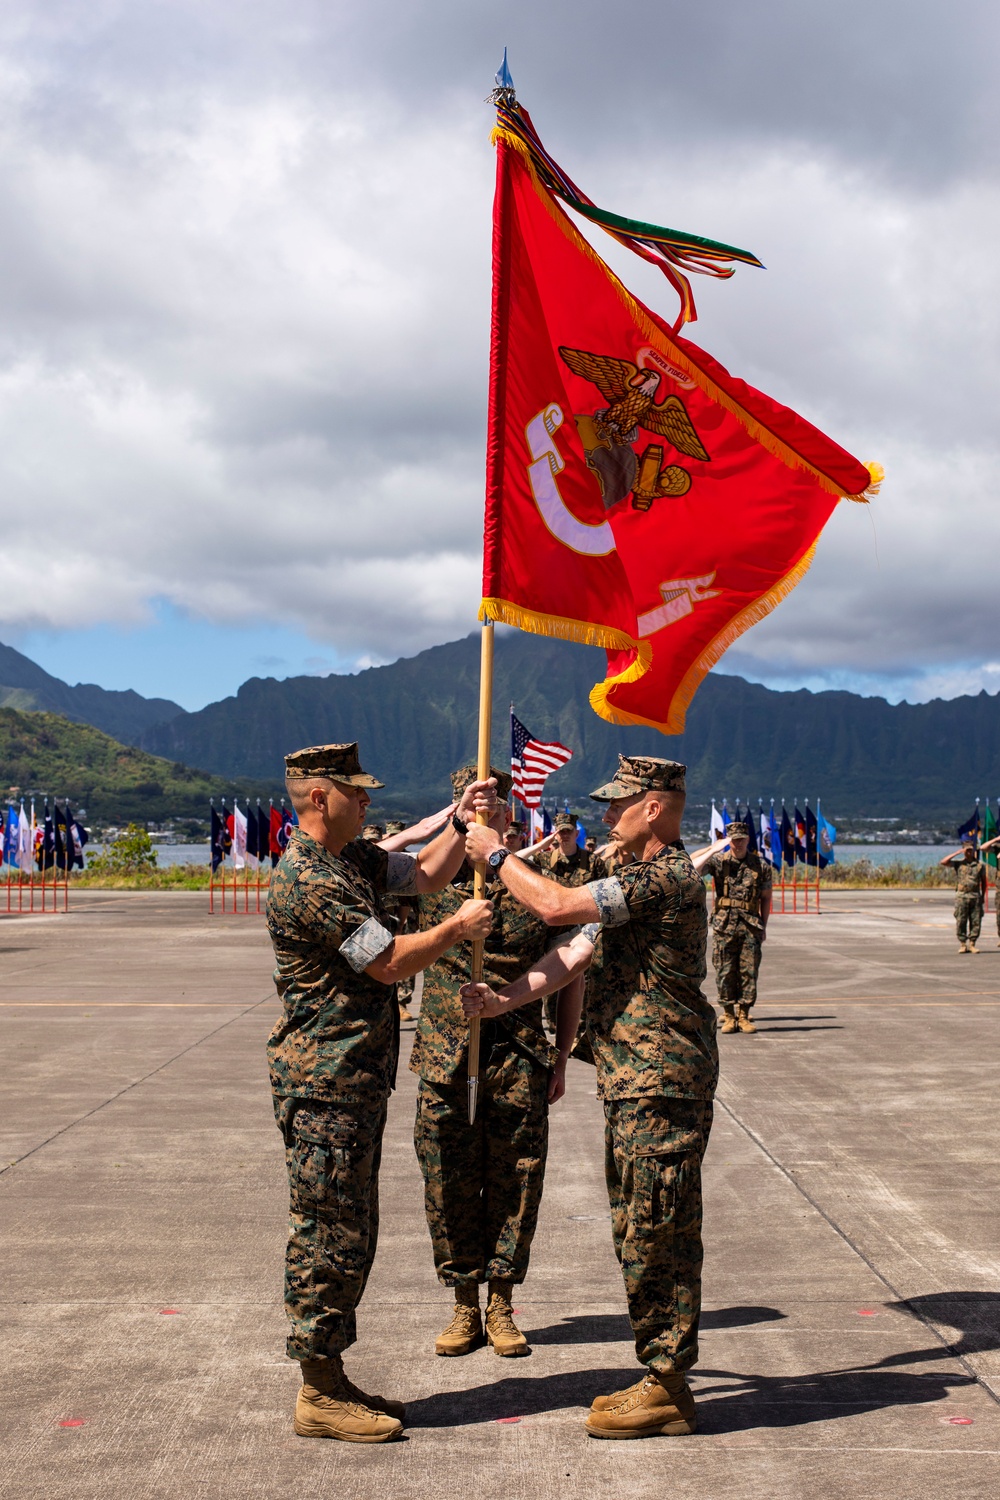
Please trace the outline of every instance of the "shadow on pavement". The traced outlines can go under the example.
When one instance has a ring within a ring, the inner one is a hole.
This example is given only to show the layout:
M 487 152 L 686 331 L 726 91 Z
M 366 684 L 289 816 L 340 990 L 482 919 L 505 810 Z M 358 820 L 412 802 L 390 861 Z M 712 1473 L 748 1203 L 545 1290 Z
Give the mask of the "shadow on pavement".
M 535 1345 L 590 1344 L 605 1342 L 633 1343 L 633 1336 L 627 1316 L 623 1314 L 581 1315 L 568 1317 L 557 1323 L 538 1329 L 529 1330 L 530 1342 Z M 787 1315 L 773 1307 L 735 1306 L 730 1308 L 702 1311 L 700 1323 L 701 1329 L 733 1328 L 782 1319 Z
M 699 1431 L 710 1433 L 742 1431 L 754 1428 L 779 1428 L 805 1425 L 887 1408 L 929 1403 L 946 1399 L 954 1388 L 975 1385 L 974 1379 L 963 1374 L 911 1373 L 871 1368 L 816 1373 L 792 1377 L 747 1376 L 718 1371 L 700 1370 L 695 1392 L 699 1400 Z M 739 1383 L 725 1386 L 707 1386 L 701 1382 L 722 1377 Z M 910 1364 L 924 1356 L 919 1351 L 904 1356 Z
M 843 1025 L 826 1025 L 822 1026 L 802 1025 L 761 1025 L 757 1023 L 757 1033 L 785 1034 L 844 1029 Z
M 805 1425 L 891 1407 L 930 1403 L 945 1399 L 954 1388 L 976 1384 L 967 1375 L 924 1374 L 854 1369 L 790 1377 L 749 1376 L 727 1371 L 702 1370 L 695 1391 L 699 1407 L 699 1430 L 707 1434 Z M 563 1409 L 587 1409 L 596 1395 L 624 1388 L 642 1373 L 639 1367 L 632 1365 L 613 1369 L 590 1369 L 547 1376 L 511 1377 L 458 1392 L 444 1393 L 407 1404 L 407 1427 L 451 1427 L 513 1420 Z M 721 1386 L 703 1383 L 721 1379 L 728 1383 Z
M 794 1015 L 778 1016 L 768 1015 L 766 1019 L 768 1023 L 803 1022 L 830 1021 L 837 1019 L 836 1013 L 824 1014 L 812 1013 L 808 1015 Z M 765 1018 L 758 1014 L 755 1020 L 759 1021 Z
M 984 1353 L 1000 1348 L 1000 1292 L 957 1291 L 916 1297 L 903 1301 L 886 1303 L 887 1307 L 915 1316 L 941 1328 L 946 1338 L 949 1330 L 957 1330 L 959 1336 L 951 1338 L 947 1348 L 935 1344 L 916 1355 L 905 1355 L 905 1361 L 941 1359 Z M 884 1365 L 903 1362 L 904 1356 L 891 1356 L 880 1363 Z

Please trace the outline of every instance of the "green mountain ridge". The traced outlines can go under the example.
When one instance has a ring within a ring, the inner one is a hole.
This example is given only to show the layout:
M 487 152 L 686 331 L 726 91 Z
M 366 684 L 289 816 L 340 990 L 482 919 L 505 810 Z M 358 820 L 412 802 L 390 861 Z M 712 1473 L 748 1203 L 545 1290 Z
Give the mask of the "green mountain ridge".
M 184 712 L 180 706 L 167 699 L 148 699 L 131 689 L 123 691 L 107 690 L 93 684 L 79 684 L 71 686 L 50 674 L 12 647 L 0 643 L 0 707 L 9 707 L 17 710 L 51 712 L 70 720 L 92 725 L 115 739 L 128 743 L 134 742 L 143 731 Z
M 497 631 L 493 755 L 496 765 L 509 764 L 508 703 L 539 738 L 559 740 L 574 750 L 573 760 L 547 781 L 546 797 L 587 808 L 589 791 L 607 778 L 619 751 L 670 756 L 688 763 L 689 807 L 704 808 L 712 798 L 821 800 L 829 817 L 898 818 L 926 826 L 955 824 L 969 815 L 975 796 L 994 797 L 1000 790 L 1000 697 L 985 694 L 910 706 L 844 692 L 776 691 L 716 672 L 707 676 L 689 711 L 685 735 L 666 737 L 651 729 L 606 724 L 589 708 L 589 689 L 605 675 L 603 651 L 516 632 Z M 126 776 L 109 752 L 53 760 L 0 743 L 0 781 L 81 798 L 96 817 L 161 821 L 171 816 L 206 817 L 208 796 L 279 795 L 286 752 L 304 745 L 359 740 L 364 763 L 387 783 L 376 799 L 376 812 L 417 816 L 449 799 L 449 771 L 474 758 L 477 734 L 479 633 L 355 675 L 250 679 L 232 696 L 189 714 L 167 700 L 62 683 L 10 647 L 0 646 L 0 708 L 34 720 L 52 712 L 81 729 L 87 724 L 158 759 L 158 768 Z
M 69 800 L 73 808 L 84 808 L 89 822 L 161 822 L 170 819 L 207 819 L 210 799 L 231 798 L 234 788 L 231 778 L 215 776 L 157 757 L 136 747 L 119 743 L 98 729 L 49 713 L 35 711 L 23 712 L 7 707 L 0 708 L 0 792 L 14 797 L 31 794 Z M 242 782 L 235 790 L 243 797 L 279 795 L 281 785 Z
M 1000 697 L 986 694 L 910 706 L 840 691 L 776 691 L 716 672 L 706 678 L 688 712 L 685 734 L 668 737 L 648 728 L 607 724 L 589 708 L 589 689 L 605 675 L 605 653 L 595 648 L 515 632 L 497 632 L 492 753 L 497 765 L 509 765 L 509 702 L 534 735 L 570 746 L 575 757 L 547 781 L 546 796 L 581 804 L 615 765 L 618 751 L 665 756 L 687 762 L 690 806 L 704 806 L 712 799 L 821 798 L 828 815 L 948 822 L 968 816 L 975 796 L 994 797 L 1000 792 Z M 232 776 L 280 777 L 284 753 L 303 745 L 359 740 L 364 764 L 388 784 L 377 806 L 417 812 L 447 800 L 449 770 L 474 758 L 477 737 L 479 634 L 350 676 L 251 678 L 234 696 L 143 731 L 140 742 L 151 751 Z

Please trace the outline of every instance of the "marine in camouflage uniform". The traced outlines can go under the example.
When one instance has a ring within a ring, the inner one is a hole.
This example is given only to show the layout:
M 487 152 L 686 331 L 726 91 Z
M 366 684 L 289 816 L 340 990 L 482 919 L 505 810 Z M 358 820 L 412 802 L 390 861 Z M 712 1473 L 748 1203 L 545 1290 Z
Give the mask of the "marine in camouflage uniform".
M 419 926 L 419 897 L 413 894 L 405 898 L 393 895 L 383 897 L 383 906 L 387 916 L 393 919 L 391 929 L 396 934 L 407 934 L 417 931 Z M 415 991 L 415 977 L 411 977 L 397 983 L 397 994 L 400 1021 L 405 1024 L 414 1022 L 414 1017 L 407 1007 Z M 404 832 L 406 826 L 401 820 L 389 820 L 385 826 L 385 837 Z
M 584 1014 L 605 1113 L 605 1162 L 614 1247 L 621 1265 L 637 1355 L 647 1372 L 635 1386 L 595 1401 L 586 1429 L 594 1436 L 636 1436 L 693 1432 L 696 1412 L 683 1373 L 697 1361 L 702 1259 L 701 1161 L 708 1141 L 718 1069 L 715 1011 L 703 993 L 707 924 L 705 888 L 679 838 L 685 767 L 655 758 L 620 756 L 616 778 L 591 795 L 611 805 L 605 819 L 635 857 L 610 876 L 553 900 L 534 877 L 505 860 L 500 876 L 522 901 L 552 924 L 574 918 L 587 924 L 500 997 L 486 995 L 489 1015 L 558 986 L 592 957 Z M 479 858 L 486 843 L 480 830 L 471 830 L 466 851 Z M 470 987 L 467 1001 L 474 1011 L 478 1001 Z
M 757 998 L 757 980 L 771 902 L 773 880 L 770 866 L 748 847 L 748 828 L 743 822 L 732 822 L 725 835 L 733 846 L 729 851 L 720 850 L 704 859 L 694 858 L 695 869 L 713 878 L 715 897 L 713 915 L 713 958 L 719 1001 L 723 1009 L 722 1032 L 752 1032 L 756 1030 L 750 1014 Z
M 553 1068 L 564 1068 L 569 1042 L 561 1058 L 545 1037 L 540 1000 L 505 1019 L 482 1024 L 480 1042 L 480 1081 L 475 1122 L 469 1123 L 467 1083 L 469 1027 L 458 993 L 470 972 L 470 950 L 467 946 L 451 949 L 424 972 L 421 1008 L 410 1067 L 419 1077 L 414 1143 L 424 1180 L 426 1212 L 438 1280 L 457 1293 L 453 1318 L 436 1342 L 437 1354 L 463 1355 L 482 1342 L 478 1287 L 488 1282 L 486 1336 L 499 1355 L 528 1353 L 528 1342 L 513 1323 L 511 1288 L 525 1280 L 541 1200 L 548 1139 L 548 1089 Z M 552 935 L 548 926 L 521 906 L 497 880 L 488 881 L 487 895 L 494 905 L 493 925 L 484 947 L 484 975 L 496 986 L 516 977 L 546 951 Z M 421 901 L 421 925 L 440 922 L 472 893 L 472 870 L 467 864 L 450 887 Z M 468 766 L 451 777 L 457 799 L 476 773 Z M 511 777 L 494 769 L 500 799 L 508 796 Z
M 388 1096 L 394 1084 L 400 1040 L 395 984 L 371 972 L 390 961 L 396 939 L 387 927 L 383 899 L 446 881 L 456 872 L 464 853 L 458 828 L 448 828 L 422 856 L 430 876 L 415 856 L 384 851 L 375 843 L 337 831 L 363 818 L 369 788 L 383 785 L 361 769 L 356 744 L 314 747 L 286 757 L 288 787 L 300 819 L 272 876 L 266 914 L 276 961 L 275 980 L 283 1011 L 268 1040 L 267 1053 L 276 1119 L 284 1141 L 291 1196 L 285 1270 L 285 1305 L 290 1324 L 286 1353 L 304 1368 L 294 1427 L 299 1434 L 379 1442 L 400 1434 L 402 1406 L 357 1391 L 346 1379 L 340 1356 L 356 1339 L 355 1313 L 371 1271 L 378 1236 L 378 1172 Z M 469 918 L 455 917 L 423 944 L 428 962 L 469 931 Z M 320 838 L 341 845 L 336 854 Z
M 960 953 L 977 953 L 976 943 L 980 935 L 986 888 L 986 877 L 985 866 L 978 856 L 974 843 L 970 842 L 965 845 L 956 868 L 957 887 L 954 913 Z M 960 857 L 952 854 L 940 862 L 947 865 L 955 862 Z M 998 917 L 998 932 L 1000 932 L 1000 917 Z
M 561 813 L 556 816 L 554 826 L 559 841 L 554 848 L 540 852 L 532 861 L 538 868 L 563 885 L 574 888 L 607 876 L 609 872 L 603 861 L 591 850 L 580 848 L 577 842 L 577 820 L 571 813 Z M 549 995 L 544 1000 L 544 1016 L 548 1030 L 555 1031 L 559 995 Z M 584 1060 L 593 1061 L 584 1051 Z

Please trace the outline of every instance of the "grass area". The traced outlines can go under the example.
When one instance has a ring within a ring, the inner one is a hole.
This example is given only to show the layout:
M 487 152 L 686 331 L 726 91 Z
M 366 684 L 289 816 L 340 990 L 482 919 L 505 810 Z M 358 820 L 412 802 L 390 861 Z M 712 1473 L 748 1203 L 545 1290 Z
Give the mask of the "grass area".
M 898 860 L 878 864 L 866 857 L 848 864 L 832 864 L 820 872 L 820 887 L 837 886 L 855 889 L 862 888 L 956 888 L 955 870 L 936 864 L 929 866 L 917 865 Z M 991 885 L 995 882 L 995 872 L 988 869 L 988 878 Z

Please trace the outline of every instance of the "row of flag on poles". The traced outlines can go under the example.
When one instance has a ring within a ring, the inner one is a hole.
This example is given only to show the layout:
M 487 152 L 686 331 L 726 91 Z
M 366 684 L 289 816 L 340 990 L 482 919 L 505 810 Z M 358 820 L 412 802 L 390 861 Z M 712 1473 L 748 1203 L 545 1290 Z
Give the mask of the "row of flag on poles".
M 790 814 L 782 799 L 780 813 L 776 811 L 773 798 L 767 810 L 760 801 L 756 814 L 748 807 L 741 813 L 738 801 L 734 812 L 730 814 L 725 798 L 720 809 L 712 801 L 710 819 L 710 837 L 713 841 L 724 836 L 730 824 L 735 821 L 744 822 L 748 829 L 750 849 L 757 851 L 775 870 L 801 863 L 822 869 L 835 861 L 836 828 L 822 815 L 819 802 L 814 813 L 807 801 L 804 814 L 795 806 Z
M 267 864 L 276 865 L 287 844 L 292 828 L 298 821 L 293 809 L 286 808 L 283 801 L 277 808 L 271 800 L 265 809 L 258 798 L 254 808 L 248 802 L 245 809 L 239 808 L 238 799 L 234 797 L 231 809 L 227 809 L 224 798 L 219 809 L 211 802 L 211 868 L 215 872 L 226 859 L 231 859 L 235 869 L 254 868 Z
M 68 801 L 62 807 L 55 801 L 51 810 L 47 797 L 41 819 L 37 818 L 34 800 L 29 801 L 30 811 L 26 810 L 23 798 L 18 806 L 9 802 L 3 829 L 3 863 L 28 875 L 35 870 L 45 871 L 54 868 L 66 872 L 75 867 L 84 868 L 84 848 L 89 838 L 87 830 L 74 816 Z

